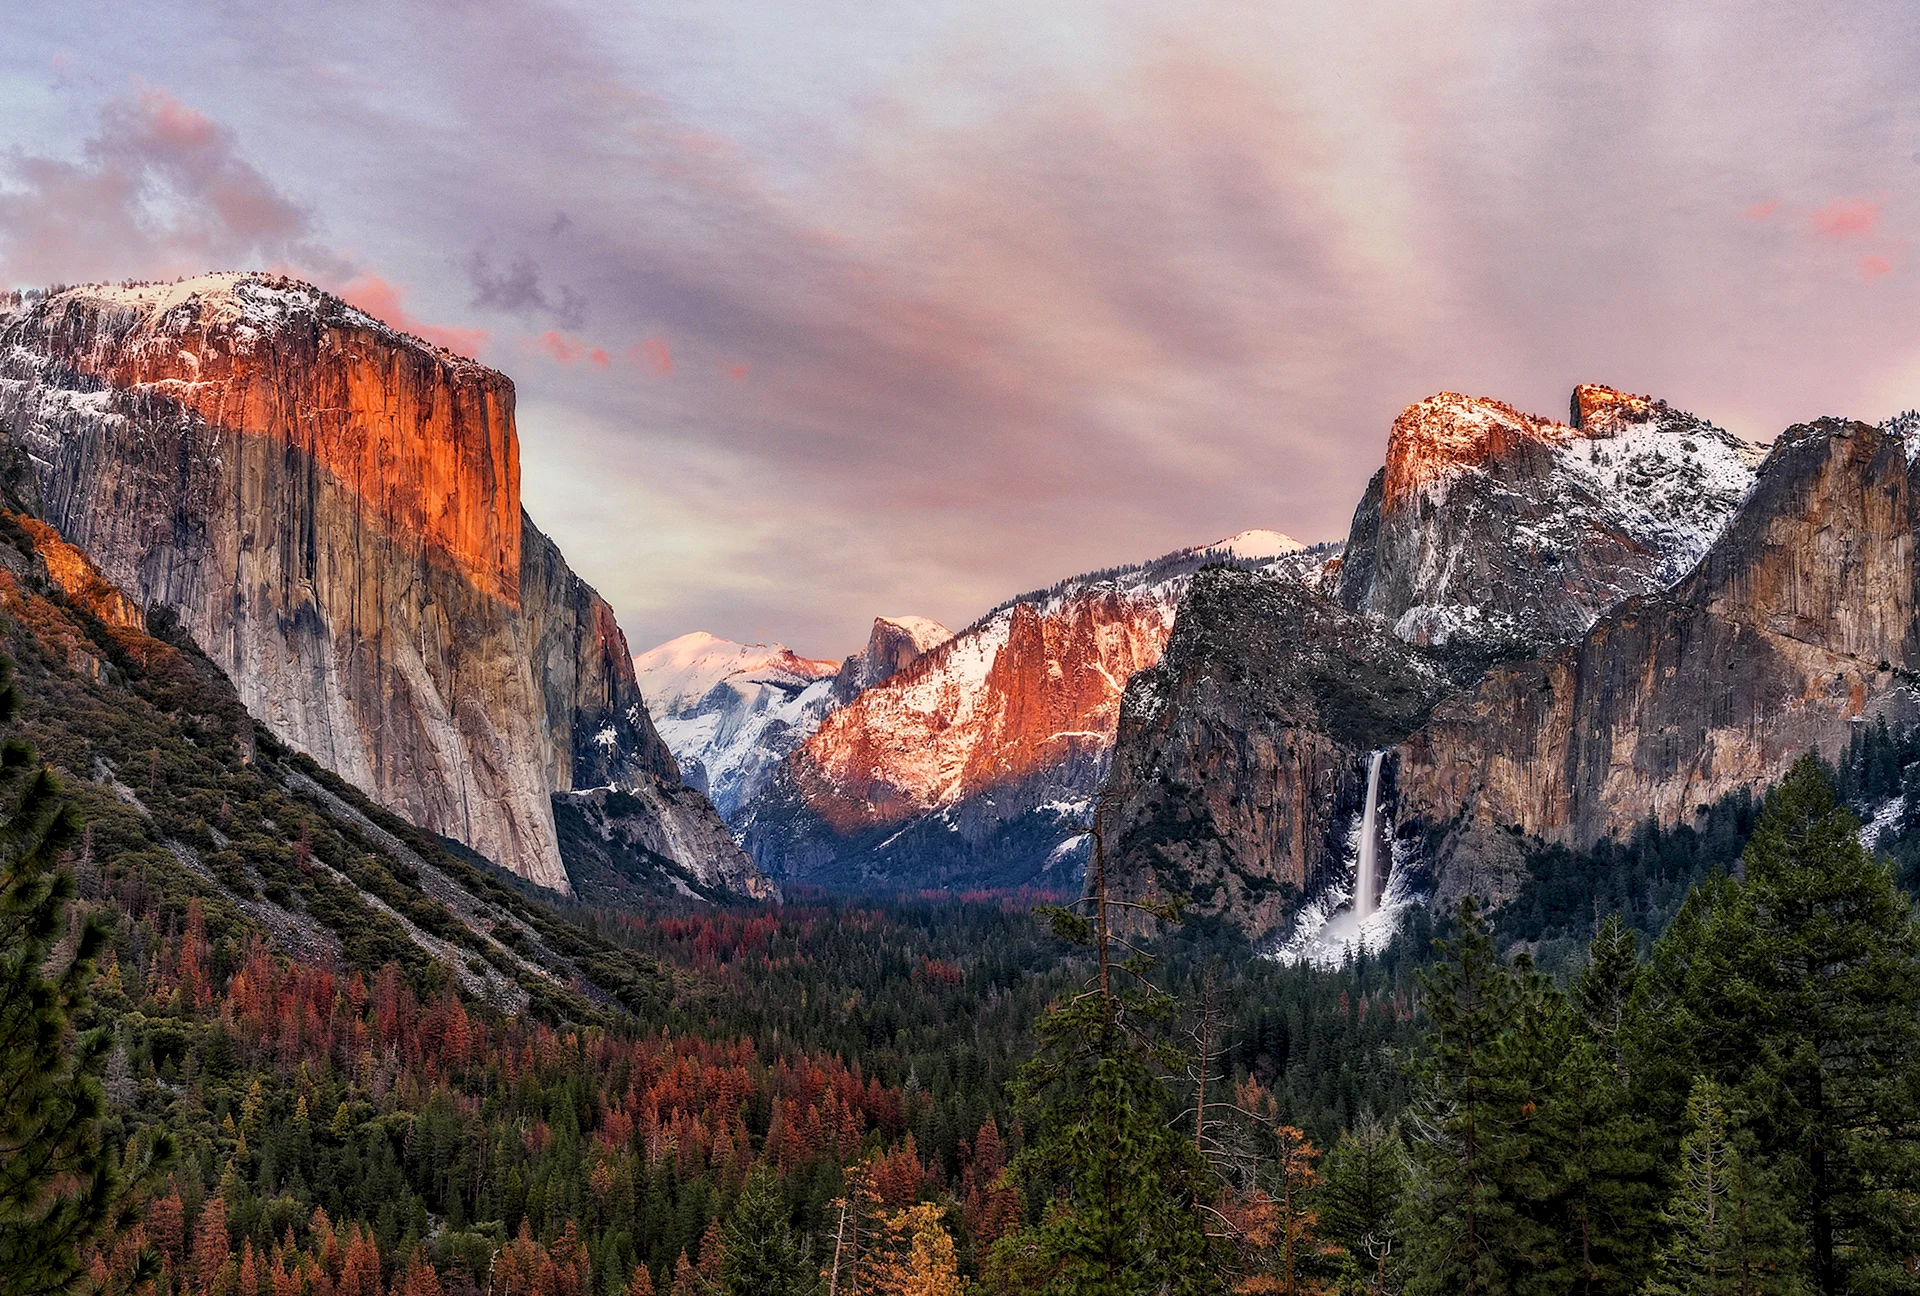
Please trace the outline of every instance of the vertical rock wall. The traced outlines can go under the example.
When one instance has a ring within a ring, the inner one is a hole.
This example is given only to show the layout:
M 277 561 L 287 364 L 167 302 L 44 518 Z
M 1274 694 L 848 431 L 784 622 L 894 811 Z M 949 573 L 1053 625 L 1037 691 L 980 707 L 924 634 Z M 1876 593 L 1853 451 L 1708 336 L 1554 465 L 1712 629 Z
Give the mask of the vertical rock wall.
M 68 289 L 0 312 L 0 422 L 42 515 L 139 603 L 172 605 L 195 640 L 230 675 L 248 709 L 288 741 L 417 823 L 457 839 L 541 885 L 566 890 L 550 798 L 556 791 L 644 777 L 678 787 L 678 773 L 647 719 L 613 613 L 521 514 L 512 384 L 497 372 L 400 334 L 313 288 L 266 275 L 214 275 L 167 285 Z M 724 832 L 680 834 L 744 864 Z M 707 859 L 680 861 L 696 873 L 720 863 Z

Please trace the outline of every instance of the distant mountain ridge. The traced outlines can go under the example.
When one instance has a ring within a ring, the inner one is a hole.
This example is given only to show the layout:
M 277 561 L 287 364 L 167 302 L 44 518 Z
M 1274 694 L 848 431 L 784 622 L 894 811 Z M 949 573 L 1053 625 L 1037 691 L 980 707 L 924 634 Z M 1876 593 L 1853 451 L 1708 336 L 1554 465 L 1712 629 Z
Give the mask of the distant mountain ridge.
M 733 823 L 756 860 L 771 876 L 826 885 L 955 888 L 1030 884 L 1074 886 L 1093 796 L 1105 774 L 1122 690 L 1131 674 L 1157 661 L 1182 592 L 1196 571 L 1215 562 L 1287 571 L 1296 579 L 1315 578 L 1333 550 L 1306 546 L 1276 532 L 1249 532 L 1220 543 L 1175 551 L 1156 560 L 1084 574 L 1006 601 L 893 675 L 824 715 L 815 731 L 783 760 L 761 794 L 743 806 Z

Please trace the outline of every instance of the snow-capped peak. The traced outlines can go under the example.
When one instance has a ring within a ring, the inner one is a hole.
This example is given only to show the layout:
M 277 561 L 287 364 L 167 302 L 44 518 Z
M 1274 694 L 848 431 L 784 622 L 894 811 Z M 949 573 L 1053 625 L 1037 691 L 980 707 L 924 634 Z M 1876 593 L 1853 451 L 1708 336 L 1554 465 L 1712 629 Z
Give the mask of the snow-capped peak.
M 1405 640 L 1438 644 L 1460 635 L 1492 642 L 1558 642 L 1583 631 L 1603 612 L 1629 596 L 1666 588 L 1696 566 L 1753 486 L 1761 449 L 1663 401 L 1585 384 L 1574 391 L 1566 423 L 1521 411 L 1500 401 L 1444 392 L 1409 407 L 1393 424 L 1376 523 L 1390 539 L 1376 539 L 1356 518 L 1356 534 L 1375 560 L 1342 567 L 1340 596 L 1348 605 L 1386 619 Z
M 696 711 L 718 685 L 733 679 L 779 677 L 799 687 L 835 673 L 840 663 L 802 658 L 782 643 L 743 644 L 698 631 L 677 637 L 633 658 L 641 689 L 656 720 Z
M 1224 554 L 1236 558 L 1250 560 L 1277 558 L 1302 552 L 1309 546 L 1285 533 L 1267 529 L 1251 529 L 1206 546 L 1203 551 L 1210 554 Z

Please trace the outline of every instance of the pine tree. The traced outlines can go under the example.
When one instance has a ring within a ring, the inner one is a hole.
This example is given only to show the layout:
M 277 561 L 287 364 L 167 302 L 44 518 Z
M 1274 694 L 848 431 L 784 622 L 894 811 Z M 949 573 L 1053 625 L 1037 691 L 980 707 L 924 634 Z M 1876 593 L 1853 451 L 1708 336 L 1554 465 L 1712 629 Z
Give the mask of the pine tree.
M 722 1234 L 719 1276 L 726 1296 L 808 1296 L 819 1289 L 818 1277 L 802 1244 L 796 1239 L 773 1171 L 763 1163 L 752 1170 Z
M 1041 1223 L 1003 1238 L 995 1247 L 997 1270 L 1043 1276 L 1045 1296 L 1124 1296 L 1149 1292 L 1175 1296 L 1212 1291 L 1217 1258 L 1202 1218 L 1203 1205 L 1212 1195 L 1205 1164 L 1187 1129 L 1170 1128 L 1173 1100 L 1165 1076 L 1182 1073 L 1186 1058 L 1166 1040 L 1173 1001 L 1149 982 L 1143 956 L 1115 957 L 1128 944 L 1114 932 L 1111 915 L 1122 903 L 1107 896 L 1104 843 L 1096 830 L 1086 915 L 1074 908 L 1048 910 L 1055 934 L 1094 951 L 1095 972 L 1085 992 L 1050 1008 L 1038 1027 L 1039 1049 L 1014 1084 L 1015 1096 L 1031 1115 L 1032 1137 L 1010 1167 L 1030 1200 L 1050 1203 Z
M 1669 1238 L 1654 1257 L 1654 1272 L 1642 1290 L 1644 1296 L 1783 1296 L 1803 1290 L 1798 1273 L 1795 1228 L 1773 1195 L 1771 1183 L 1740 1154 L 1729 1126 L 1723 1090 L 1704 1077 L 1695 1083 L 1687 1106 L 1687 1131 L 1681 1142 L 1672 1195 L 1661 1217 Z
M 1643 1269 L 1654 1229 L 1655 1181 L 1654 1130 L 1632 1107 L 1622 1045 L 1630 1000 L 1638 969 L 1632 932 L 1617 914 L 1602 923 L 1590 947 L 1588 962 L 1572 990 L 1570 1029 L 1551 1046 L 1560 1052 L 1550 1098 L 1540 1128 L 1553 1169 L 1552 1212 L 1576 1294 L 1623 1291 Z
M 1920 1164 L 1920 931 L 1887 866 L 1866 853 L 1820 762 L 1810 756 L 1799 761 L 1768 799 L 1742 859 L 1744 880 L 1716 879 L 1698 888 L 1657 948 L 1643 988 L 1640 1055 L 1654 1108 L 1676 1109 L 1695 1073 L 1717 1080 L 1742 1106 L 1760 1158 L 1774 1169 L 1803 1231 L 1809 1281 L 1819 1293 L 1920 1291 L 1920 1277 L 1909 1262 L 1920 1253 L 1920 1221 L 1912 1207 Z
M 103 1028 L 75 1036 L 73 1023 L 87 1011 L 87 991 L 106 935 L 92 917 L 83 923 L 62 968 L 49 968 L 56 942 L 66 935 L 74 885 L 71 874 L 56 867 L 59 854 L 73 839 L 76 821 L 56 782 L 26 742 L 10 740 L 0 747 L 0 989 L 0 1289 L 16 1296 L 66 1291 L 82 1280 L 81 1247 L 109 1242 L 134 1224 L 136 1191 L 170 1156 L 171 1140 L 163 1134 L 152 1137 L 143 1163 L 124 1168 L 104 1143 L 101 1126 L 106 1104 L 100 1080 L 113 1048 L 112 1034 Z M 9 721 L 19 706 L 10 663 L 0 658 L 0 722 Z
M 1342 1136 L 1323 1164 L 1319 1219 L 1322 1234 L 1353 1256 L 1370 1293 L 1386 1292 L 1391 1266 L 1405 1258 L 1398 1251 L 1400 1229 L 1398 1214 L 1407 1179 L 1406 1150 L 1396 1132 L 1367 1111 Z
M 1430 1023 L 1426 1053 L 1415 1065 L 1418 1099 L 1410 1109 L 1412 1176 L 1401 1218 L 1408 1241 L 1409 1292 L 1439 1296 L 1498 1296 L 1518 1289 L 1558 1257 L 1540 1222 L 1547 1188 L 1544 1141 L 1534 1137 L 1551 1042 L 1538 1037 L 1555 1022 L 1558 1006 L 1529 964 L 1517 974 L 1499 958 L 1478 903 L 1468 895 L 1458 910 L 1459 935 L 1436 943 L 1439 961 L 1421 977 L 1422 1003 Z

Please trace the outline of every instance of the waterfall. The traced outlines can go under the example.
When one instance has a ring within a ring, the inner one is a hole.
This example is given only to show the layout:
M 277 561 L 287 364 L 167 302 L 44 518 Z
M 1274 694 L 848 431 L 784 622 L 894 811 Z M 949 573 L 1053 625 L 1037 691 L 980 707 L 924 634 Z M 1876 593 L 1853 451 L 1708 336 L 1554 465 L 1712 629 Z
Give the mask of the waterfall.
M 1377 863 L 1379 833 L 1378 828 L 1379 788 L 1380 776 L 1386 749 L 1372 752 L 1365 798 L 1352 910 L 1356 918 L 1363 921 L 1372 916 L 1378 908 L 1381 881 Z

